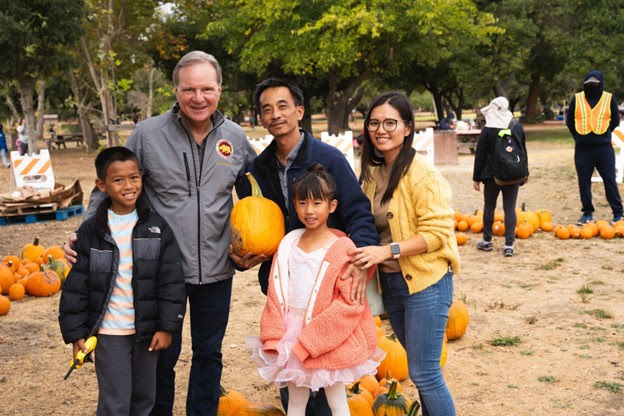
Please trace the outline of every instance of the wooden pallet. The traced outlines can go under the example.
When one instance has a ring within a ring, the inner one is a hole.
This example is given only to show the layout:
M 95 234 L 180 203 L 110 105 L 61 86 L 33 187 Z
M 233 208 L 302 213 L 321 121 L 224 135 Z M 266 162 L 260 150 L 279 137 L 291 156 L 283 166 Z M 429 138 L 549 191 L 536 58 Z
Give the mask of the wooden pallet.
M 63 221 L 71 217 L 84 214 L 84 205 L 73 205 L 63 209 L 42 211 L 20 214 L 4 215 L 0 215 L 0 226 L 4 225 L 21 224 L 28 224 L 54 220 Z
M 33 214 L 49 212 L 57 211 L 59 208 L 59 204 L 55 203 L 39 204 L 30 204 L 25 203 L 21 204 L 4 204 L 0 205 L 0 216 L 5 217 L 11 216 Z

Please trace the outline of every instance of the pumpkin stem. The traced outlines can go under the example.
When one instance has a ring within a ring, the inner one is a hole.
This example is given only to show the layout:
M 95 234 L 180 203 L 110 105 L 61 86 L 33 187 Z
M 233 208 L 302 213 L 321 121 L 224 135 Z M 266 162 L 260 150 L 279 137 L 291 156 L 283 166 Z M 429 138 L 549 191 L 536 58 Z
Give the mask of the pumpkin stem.
M 227 390 L 225 390 L 223 386 L 220 385 L 220 396 L 224 396 L 228 394 Z
M 361 392 L 360 385 L 360 381 L 358 381 L 349 389 L 349 393 L 350 392 L 354 394 L 358 394 Z
M 48 255 L 48 259 L 50 264 L 53 264 L 51 263 L 55 262 L 55 260 L 53 256 L 52 255 Z
M 257 182 L 253 176 L 250 172 L 247 172 L 246 175 L 248 179 L 250 182 L 252 189 L 252 196 L 258 197 L 262 197 L 263 196 L 260 188 Z
M 33 245 L 37 246 L 38 244 L 39 246 L 39 237 L 35 237 L 34 240 Z
M 398 394 L 397 390 L 398 382 L 395 380 L 393 380 L 390 385 L 390 386 L 389 390 L 387 394 L 387 398 L 390 400 L 395 400 L 398 398 Z
M 418 412 L 421 407 L 418 401 L 416 400 L 414 400 L 408 411 L 407 416 L 417 416 Z

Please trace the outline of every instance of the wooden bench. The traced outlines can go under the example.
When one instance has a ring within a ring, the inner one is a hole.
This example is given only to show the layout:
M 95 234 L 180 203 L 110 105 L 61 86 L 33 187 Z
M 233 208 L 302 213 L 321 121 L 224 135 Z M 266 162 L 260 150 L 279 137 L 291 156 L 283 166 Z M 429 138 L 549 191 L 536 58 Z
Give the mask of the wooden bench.
M 70 133 L 68 134 L 61 134 L 53 136 L 45 141 L 47 145 L 48 149 L 52 149 L 52 145 L 55 145 L 57 149 L 63 148 L 67 148 L 66 145 L 69 142 L 76 142 L 78 147 L 84 145 L 84 139 L 82 133 Z

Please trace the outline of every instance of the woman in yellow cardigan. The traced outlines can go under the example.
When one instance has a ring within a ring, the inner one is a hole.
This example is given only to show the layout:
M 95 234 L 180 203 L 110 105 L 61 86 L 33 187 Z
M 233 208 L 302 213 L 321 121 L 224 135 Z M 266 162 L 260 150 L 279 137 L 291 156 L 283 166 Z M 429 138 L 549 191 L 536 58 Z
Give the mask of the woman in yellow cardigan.
M 451 188 L 449 184 L 434 167 L 412 148 L 414 132 L 414 117 L 410 102 L 402 93 L 388 92 L 377 97 L 370 105 L 365 122 L 361 171 L 364 191 L 370 199 L 377 229 L 381 238 L 381 245 L 356 248 L 352 262 L 363 270 L 377 264 L 383 301 L 393 330 L 407 352 L 410 377 L 418 389 L 424 415 L 446 416 L 456 414 L 453 399 L 442 375 L 440 357 L 449 309 L 453 295 L 453 274 L 459 272 L 459 259 L 454 231 Z

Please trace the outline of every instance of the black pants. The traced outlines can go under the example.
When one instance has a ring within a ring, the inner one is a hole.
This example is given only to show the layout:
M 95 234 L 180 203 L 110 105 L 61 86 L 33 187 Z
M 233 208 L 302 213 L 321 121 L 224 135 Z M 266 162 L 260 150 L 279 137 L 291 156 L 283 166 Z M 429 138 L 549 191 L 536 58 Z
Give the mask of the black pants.
M 622 216 L 623 211 L 621 198 L 618 189 L 616 180 L 615 159 L 615 153 L 613 148 L 608 142 L 602 145 L 583 147 L 576 146 L 574 155 L 583 214 L 591 214 L 595 211 L 592 201 L 591 178 L 594 168 L 598 171 L 603 180 L 606 198 L 611 208 L 614 217 Z
M 503 199 L 504 218 L 505 230 L 505 245 L 512 247 L 515 239 L 515 230 L 517 219 L 515 208 L 519 188 L 519 184 L 501 186 L 497 185 L 493 179 L 484 180 L 484 188 L 483 239 L 490 242 L 492 238 L 492 227 L 494 220 L 494 215 L 498 196 L 502 191 Z

